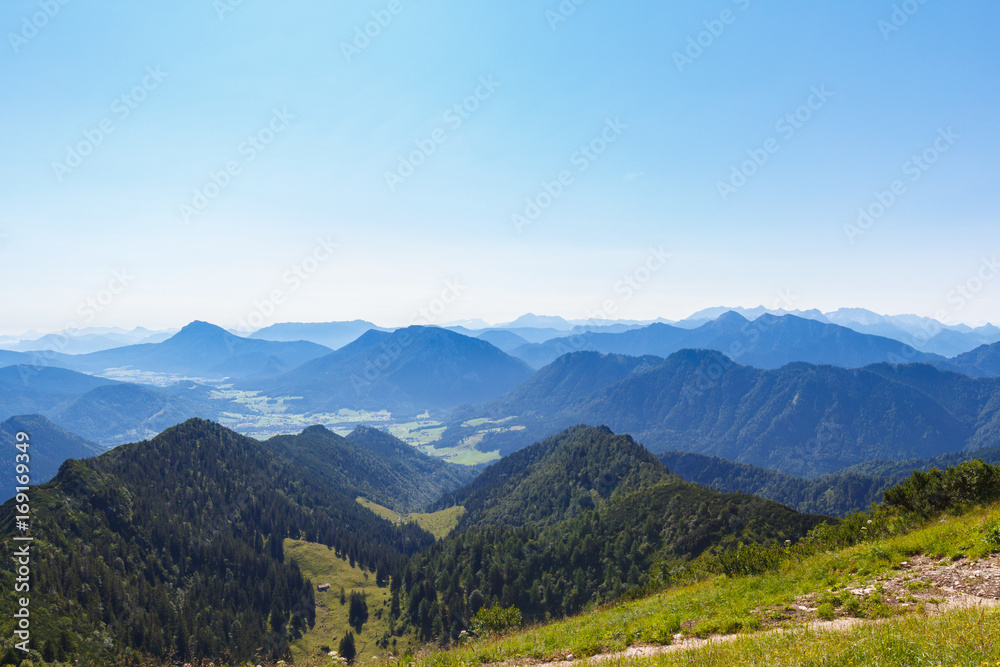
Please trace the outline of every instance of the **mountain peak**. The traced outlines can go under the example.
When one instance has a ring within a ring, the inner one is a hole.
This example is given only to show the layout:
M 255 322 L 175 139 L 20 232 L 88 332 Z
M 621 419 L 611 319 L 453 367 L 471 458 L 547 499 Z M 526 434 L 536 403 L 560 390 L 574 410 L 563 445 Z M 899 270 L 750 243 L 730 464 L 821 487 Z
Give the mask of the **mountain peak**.
M 542 328 L 551 328 L 563 330 L 571 329 L 573 325 L 568 321 L 562 317 L 558 316 L 538 315 L 532 313 L 528 313 L 519 317 L 515 320 L 509 323 L 497 326 L 503 328 L 519 327 Z
M 195 320 L 184 327 L 171 338 L 173 339 L 195 337 L 202 337 L 208 335 L 217 335 L 232 336 L 234 335 L 219 326 L 203 321 Z
M 317 424 L 306 427 L 302 432 L 303 435 L 312 434 L 332 434 L 334 433 L 325 426 L 321 424 Z
M 718 324 L 737 324 L 741 325 L 751 321 L 734 310 L 729 310 L 718 317 L 714 322 Z
M 244 388 L 274 393 L 294 392 L 305 409 L 325 412 L 343 408 L 389 410 L 393 413 L 418 414 L 427 409 L 450 409 L 462 403 L 486 402 L 502 395 L 528 378 L 533 371 L 524 362 L 508 355 L 487 341 L 467 336 L 440 327 L 414 325 L 388 333 L 370 330 L 345 347 L 264 382 L 247 383 Z
M 465 506 L 467 513 L 460 525 L 467 527 L 475 525 L 520 525 L 531 522 L 552 523 L 577 515 L 581 510 L 592 509 L 607 502 L 613 496 L 619 496 L 665 480 L 670 473 L 652 454 L 629 435 L 616 435 L 607 425 L 595 426 L 579 424 L 509 455 L 489 467 L 470 483 L 455 493 L 454 501 Z
M 689 349 L 680 350 L 672 354 L 667 357 L 665 364 L 686 364 L 698 367 L 710 364 L 717 364 L 723 368 L 727 368 L 738 365 L 728 356 L 720 351 L 709 349 Z

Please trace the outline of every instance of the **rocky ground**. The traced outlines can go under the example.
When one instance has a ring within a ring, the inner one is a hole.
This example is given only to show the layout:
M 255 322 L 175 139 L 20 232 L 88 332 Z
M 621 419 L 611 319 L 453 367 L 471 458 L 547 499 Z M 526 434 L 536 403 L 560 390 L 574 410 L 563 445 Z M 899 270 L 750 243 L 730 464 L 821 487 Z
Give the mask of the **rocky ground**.
M 808 623 L 810 628 L 817 631 L 841 631 L 862 623 L 877 623 L 882 619 L 908 612 L 933 614 L 964 607 L 991 607 L 1000 604 L 1000 553 L 977 561 L 962 558 L 957 560 L 933 560 L 923 556 L 916 556 L 900 565 L 892 575 L 876 578 L 863 587 L 834 590 L 799 597 L 789 606 L 758 610 L 765 633 L 781 633 Z M 597 663 L 635 657 L 645 657 L 692 649 L 712 643 L 729 641 L 739 636 L 735 634 L 700 638 L 678 633 L 670 645 L 650 645 L 634 646 L 624 651 L 597 655 L 581 660 L 570 654 L 554 660 L 533 663 L 543 667 L 569 667 L 587 662 Z M 525 662 L 511 662 L 501 664 L 506 667 Z

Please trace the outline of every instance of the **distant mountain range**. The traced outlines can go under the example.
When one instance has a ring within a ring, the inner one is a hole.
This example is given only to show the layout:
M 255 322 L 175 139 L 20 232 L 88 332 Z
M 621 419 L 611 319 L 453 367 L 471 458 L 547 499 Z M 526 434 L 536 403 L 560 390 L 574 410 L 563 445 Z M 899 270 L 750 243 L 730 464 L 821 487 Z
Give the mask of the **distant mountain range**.
M 336 350 L 354 341 L 367 331 L 379 329 L 375 324 L 362 320 L 343 322 L 313 323 L 285 323 L 275 324 L 259 330 L 251 334 L 248 338 L 255 339 L 282 342 L 308 341 L 327 347 L 331 350 Z
M 858 310 L 775 315 L 754 310 L 752 322 L 734 311 L 702 313 L 715 318 L 696 326 L 618 322 L 596 327 L 528 315 L 512 323 L 510 329 L 465 330 L 466 334 L 438 327 L 412 327 L 391 331 L 373 329 L 370 322 L 274 325 L 253 335 L 294 338 L 300 335 L 324 336 L 333 346 L 364 330 L 356 339 L 336 350 L 308 341 L 240 337 L 205 322 L 193 322 L 163 342 L 132 345 L 80 355 L 0 350 L 0 418 L 38 413 L 60 427 L 105 446 L 148 437 L 189 417 L 218 418 L 230 403 L 213 397 L 210 386 L 189 382 L 157 387 L 116 382 L 87 375 L 128 368 L 124 376 L 150 382 L 186 377 L 229 382 L 239 389 L 261 392 L 271 399 L 282 398 L 297 413 L 322 415 L 344 409 L 390 411 L 395 419 L 457 409 L 443 437 L 446 444 L 460 442 L 467 434 L 455 421 L 461 416 L 519 417 L 510 427 L 526 427 L 520 433 L 507 429 L 487 434 L 480 446 L 509 452 L 575 423 L 625 414 L 614 405 L 589 405 L 598 392 L 654 366 L 683 349 L 717 350 L 741 366 L 776 371 L 792 363 L 862 369 L 878 363 L 903 364 L 918 362 L 977 378 L 1000 377 L 1000 343 L 988 343 L 950 359 L 923 352 L 896 340 L 821 321 L 832 318 L 872 327 L 886 326 L 886 318 Z M 947 431 L 943 422 L 912 442 L 914 448 L 944 433 L 961 443 L 970 431 Z M 645 423 L 628 422 L 628 430 L 644 438 L 659 431 Z M 931 452 L 884 452 L 885 457 L 934 455 L 945 445 L 936 440 Z M 899 316 L 891 320 L 899 327 L 920 328 L 926 321 Z M 985 326 L 979 330 L 945 330 L 949 334 L 968 336 L 989 333 Z M 687 438 L 691 428 L 669 427 L 671 437 Z M 560 335 L 540 343 L 524 342 L 554 332 Z M 521 325 L 559 325 L 560 330 L 525 327 Z M 976 430 L 980 425 L 966 421 L 963 428 Z
M 524 315 L 509 323 L 491 326 L 478 319 L 442 326 L 462 335 L 479 338 L 540 368 L 567 350 L 592 350 L 622 353 L 665 355 L 682 348 L 711 348 L 733 355 L 730 345 L 759 347 L 758 339 L 776 320 L 796 319 L 845 328 L 855 332 L 903 343 L 897 354 L 909 362 L 954 357 L 1000 341 L 1000 327 L 990 324 L 974 328 L 966 325 L 946 325 L 926 317 L 911 315 L 885 316 L 861 308 L 844 308 L 834 311 L 712 307 L 675 323 L 661 318 L 654 321 L 616 320 L 569 320 L 556 316 Z M 92 373 L 125 365 L 144 370 L 212 377 L 246 377 L 271 375 L 293 369 L 304 361 L 345 346 L 370 330 L 393 331 L 363 320 L 319 323 L 278 323 L 251 333 L 249 340 L 294 344 L 298 347 L 256 347 L 237 341 L 246 339 L 202 322 L 194 322 L 185 329 L 194 329 L 198 336 L 186 334 L 166 348 L 146 349 L 138 346 L 170 341 L 171 332 L 93 328 L 44 336 L 35 332 L 26 338 L 7 337 L 0 341 L 0 365 L 19 364 L 61 366 Z M 844 340 L 844 354 L 871 355 L 887 344 L 864 339 Z M 808 335 L 819 340 L 794 341 L 797 332 L 782 343 L 801 343 L 812 356 L 819 352 L 808 345 L 843 336 L 816 328 Z M 199 338 L 187 356 L 203 356 L 198 363 L 176 362 L 170 348 L 178 349 L 185 338 Z M 637 330 L 648 330 L 617 342 L 601 334 L 623 334 Z M 792 361 L 823 361 L 797 352 L 785 356 Z M 711 324 L 720 329 L 740 325 L 744 332 L 712 332 Z M 826 360 L 839 365 L 860 365 L 855 360 Z M 203 350 L 210 349 L 209 359 L 220 353 L 217 363 L 207 363 Z M 303 348 L 307 341 L 327 349 Z M 736 361 L 757 365 L 750 357 Z M 733 312 L 752 323 L 748 328 Z
M 20 415 L 8 419 L 0 424 L 0 442 L 9 443 L 11 453 L 18 453 L 13 447 L 18 441 L 16 437 L 20 431 L 29 435 L 27 450 L 31 484 L 42 484 L 52 478 L 66 459 L 90 458 L 100 453 L 104 450 L 96 444 L 60 428 L 41 415 Z M 0 488 L 0 504 L 15 495 L 15 457 L 12 455 L 0 457 L 0 473 L 3 477 L 3 482 Z
M 485 434 L 478 447 L 484 451 L 499 449 L 504 456 L 552 432 L 576 423 L 605 424 L 617 431 L 630 433 L 653 451 L 681 450 L 718 456 L 802 476 L 821 474 L 873 459 L 929 458 L 948 452 L 994 445 L 1000 436 L 1000 379 L 976 379 L 921 364 L 898 366 L 879 364 L 855 370 L 799 362 L 768 371 L 740 365 L 719 352 L 684 350 L 649 369 L 646 360 L 620 380 L 617 374 L 602 380 L 602 367 L 622 367 L 621 360 L 595 361 L 593 355 L 573 355 L 490 404 L 457 410 L 445 437 L 461 439 L 465 421 L 479 415 L 485 417 L 518 416 L 504 426 L 523 426 Z M 589 377 L 596 390 L 583 397 Z M 573 395 L 565 402 L 554 396 L 563 391 Z
M 59 364 L 83 372 L 101 372 L 111 368 L 131 367 L 139 370 L 210 378 L 263 376 L 277 374 L 298 366 L 307 361 L 330 353 L 330 349 L 311 342 L 279 342 L 242 338 L 210 323 L 196 321 L 186 326 L 167 340 L 159 343 L 133 345 L 82 355 L 59 355 Z
M 587 350 L 636 356 L 648 354 L 665 357 L 682 349 L 709 349 L 721 351 L 740 363 L 760 368 L 775 368 L 796 361 L 854 367 L 887 361 L 899 363 L 916 362 L 945 362 L 945 358 L 920 352 L 896 340 L 859 333 L 848 328 L 790 315 L 777 316 L 766 314 L 751 322 L 738 313 L 730 311 L 692 330 L 661 323 L 619 333 L 584 333 L 550 340 L 545 343 L 518 347 L 511 352 L 535 367 L 541 367 L 570 351 Z
M 130 331 L 116 328 L 89 328 L 42 335 L 35 334 L 20 338 L 11 338 L 0 342 L 0 348 L 13 351 L 50 351 L 68 354 L 83 354 L 138 343 L 152 343 L 161 342 L 171 336 L 176 330 L 156 331 L 138 327 Z
M 841 516 L 869 509 L 872 503 L 881 503 L 883 491 L 898 484 L 911 475 L 914 470 L 945 469 L 971 459 L 981 459 L 990 464 L 1000 463 L 1000 446 L 985 449 L 947 453 L 931 459 L 911 459 L 903 461 L 874 460 L 848 467 L 833 473 L 811 478 L 802 478 L 744 463 L 738 463 L 717 457 L 678 451 L 663 452 L 658 457 L 671 471 L 689 481 L 723 492 L 743 492 L 767 498 L 804 512 Z
M 17 365 L 0 368 L 0 419 L 26 414 L 42 414 L 60 427 L 106 447 L 152 436 L 168 427 L 195 416 L 213 417 L 230 405 L 225 401 L 207 402 L 196 387 L 178 385 L 167 390 L 109 380 L 55 367 Z
M 238 385 L 246 389 L 262 391 L 271 396 L 288 396 L 301 397 L 296 404 L 302 411 L 329 412 L 344 408 L 378 410 L 387 409 L 394 413 L 415 414 L 428 409 L 447 409 L 464 402 L 482 402 L 500 396 L 531 376 L 532 370 L 523 362 L 512 357 L 485 341 L 468 337 L 442 328 L 415 326 L 391 332 L 369 331 L 352 343 L 331 354 L 312 360 L 289 372 L 258 381 L 247 381 Z
M 655 321 L 613 320 L 569 320 L 559 317 L 528 314 L 509 323 L 495 325 L 488 330 L 514 331 L 518 327 L 534 334 L 526 337 L 530 343 L 542 343 L 547 339 L 564 337 L 583 328 L 618 326 L 628 328 L 639 328 L 656 323 L 669 324 L 681 329 L 693 329 L 714 321 L 729 312 L 736 312 L 752 322 L 764 315 L 779 317 L 789 315 L 822 323 L 839 325 L 861 333 L 889 338 L 906 344 L 922 352 L 950 357 L 970 351 L 981 345 L 1000 341 L 1000 328 L 992 324 L 974 327 L 962 324 L 947 325 L 927 317 L 912 315 L 883 315 L 861 308 L 844 308 L 824 313 L 817 309 L 807 310 L 770 309 L 761 306 L 753 308 L 731 307 L 715 307 L 703 309 L 682 320 L 675 322 L 661 318 Z M 535 331 L 545 331 L 541 335 Z
M 945 364 L 938 364 L 943 367 L 955 369 L 974 377 L 1000 377 L 1000 343 L 983 345 L 971 351 L 953 358 Z
M 729 312 L 735 312 L 752 321 L 766 314 L 777 316 L 790 315 L 823 323 L 840 325 L 858 332 L 894 339 L 912 346 L 920 351 L 951 357 L 970 351 L 981 345 L 1000 342 L 1000 327 L 990 324 L 974 327 L 963 324 L 945 324 L 928 317 L 913 315 L 884 315 L 862 308 L 841 308 L 835 311 L 774 309 L 760 306 L 754 308 L 732 307 L 714 307 L 703 309 L 679 321 L 660 318 L 653 320 L 571 320 L 557 316 L 526 314 L 510 322 L 492 325 L 478 318 L 441 325 L 465 335 L 480 337 L 489 332 L 511 332 L 522 336 L 530 343 L 536 343 L 582 331 L 593 330 L 616 332 L 657 323 L 669 324 L 685 329 L 697 328 Z M 69 354 L 80 354 L 132 344 L 162 342 L 177 330 L 151 330 L 140 327 L 132 330 L 90 327 L 84 329 L 47 334 L 33 331 L 19 336 L 0 336 L 0 350 L 21 351 L 49 350 Z M 393 330 L 362 320 L 318 323 L 278 323 L 250 333 L 249 338 L 282 342 L 309 341 L 334 349 L 342 347 L 370 329 Z
M 974 328 L 964 324 L 946 325 L 931 318 L 912 315 L 883 315 L 861 308 L 843 308 L 825 313 L 815 309 L 806 311 L 774 309 L 760 308 L 708 308 L 676 323 L 680 328 L 693 328 L 714 320 L 728 311 L 736 312 L 753 321 L 765 314 L 777 316 L 791 315 L 824 323 L 835 324 L 849 328 L 857 332 L 890 338 L 907 344 L 924 352 L 950 357 L 969 351 L 981 345 L 1000 341 L 1000 327 L 990 324 Z

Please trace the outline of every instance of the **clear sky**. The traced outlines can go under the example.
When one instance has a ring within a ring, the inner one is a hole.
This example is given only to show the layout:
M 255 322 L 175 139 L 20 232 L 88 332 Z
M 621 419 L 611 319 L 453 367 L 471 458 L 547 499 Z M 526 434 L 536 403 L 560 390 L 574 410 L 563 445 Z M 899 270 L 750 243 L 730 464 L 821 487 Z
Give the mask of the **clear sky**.
M 991 261 L 1000 251 L 1000 39 L 1000 5 L 992 0 L 816 0 L 445 2 L 410 0 L 347 2 L 236 0 L 163 2 L 6 0 L 2 7 L 0 141 L 0 334 L 78 326 L 174 327 L 199 318 L 223 325 L 364 318 L 386 325 L 407 324 L 422 307 L 444 321 L 478 317 L 497 323 L 529 311 L 576 319 L 594 316 L 678 319 L 706 306 L 865 307 L 884 313 L 945 314 L 950 321 L 1000 321 L 1000 284 Z

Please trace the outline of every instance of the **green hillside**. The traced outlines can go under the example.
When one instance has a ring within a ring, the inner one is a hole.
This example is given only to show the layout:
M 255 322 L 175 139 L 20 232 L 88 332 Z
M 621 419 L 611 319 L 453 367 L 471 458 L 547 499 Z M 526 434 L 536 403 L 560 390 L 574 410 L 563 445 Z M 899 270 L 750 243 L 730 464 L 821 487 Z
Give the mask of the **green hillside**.
M 670 473 L 651 453 L 628 436 L 616 436 L 608 429 L 577 426 L 513 454 L 488 467 L 474 480 L 442 501 L 462 505 L 467 510 L 460 527 L 492 524 L 520 525 L 531 522 L 554 523 L 598 506 L 614 495 L 636 490 L 666 479 Z
M 291 461 L 317 474 L 352 497 L 363 496 L 401 512 L 421 510 L 443 494 L 454 490 L 470 477 L 471 471 L 426 455 L 389 434 L 372 429 L 357 428 L 345 439 L 321 425 L 308 427 L 299 434 L 276 436 L 265 441 L 263 445 Z
M 415 640 L 412 634 L 397 635 L 392 613 L 392 594 L 388 585 L 378 586 L 375 574 L 349 562 L 325 545 L 297 540 L 285 539 L 285 557 L 296 563 L 305 577 L 313 583 L 315 602 L 315 624 L 309 631 L 290 644 L 294 662 L 303 662 L 308 658 L 321 659 L 322 655 L 338 648 L 339 642 L 349 630 L 355 634 L 359 661 L 369 661 L 376 656 L 384 655 L 387 650 L 402 653 L 414 647 Z M 350 625 L 349 604 L 340 602 L 341 588 L 348 596 L 352 591 L 365 594 L 368 613 L 367 620 L 358 629 Z M 330 583 L 329 590 L 318 591 L 317 586 Z
M 204 420 L 190 420 L 147 441 L 119 447 L 99 457 L 66 463 L 52 482 L 30 489 L 32 534 L 36 551 L 32 566 L 32 624 L 41 649 L 55 658 L 76 656 L 100 662 L 130 656 L 191 659 L 230 656 L 243 659 L 286 656 L 288 645 L 313 624 L 315 611 L 313 587 L 294 562 L 283 557 L 285 537 L 324 543 L 345 558 L 372 571 L 382 583 L 400 572 L 408 557 L 434 540 L 415 525 L 395 526 L 371 514 L 324 477 L 280 458 L 262 444 Z M 15 504 L 9 501 L 0 507 L 0 585 L 12 591 L 14 574 Z M 13 596 L 3 596 L 1 631 L 11 637 Z
M 464 506 L 454 506 L 439 510 L 435 512 L 402 514 L 364 498 L 358 497 L 357 502 L 379 516 L 394 523 L 401 524 L 412 522 L 416 524 L 421 528 L 439 539 L 444 538 L 456 528 L 465 512 Z
M 891 495 L 894 501 L 873 512 L 855 515 L 839 527 L 820 526 L 795 546 L 746 551 L 743 558 L 707 554 L 670 573 L 674 583 L 648 597 L 590 610 L 572 618 L 483 637 L 427 655 L 417 661 L 418 667 L 452 667 L 481 664 L 525 664 L 580 659 L 599 654 L 625 665 L 993 665 L 1000 661 L 1000 553 L 1000 469 L 973 462 L 940 474 L 914 475 Z
M 483 607 L 517 607 L 524 620 L 538 621 L 573 613 L 595 603 L 607 602 L 656 583 L 664 572 L 707 552 L 734 550 L 739 542 L 773 544 L 798 539 L 827 518 L 803 514 L 759 497 L 736 494 L 725 495 L 680 480 L 628 436 L 616 435 L 606 428 L 576 427 L 526 449 L 488 468 L 478 479 L 455 494 L 467 510 L 457 532 L 411 558 L 403 574 L 404 620 L 424 641 L 455 641 Z

